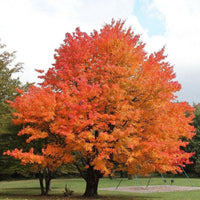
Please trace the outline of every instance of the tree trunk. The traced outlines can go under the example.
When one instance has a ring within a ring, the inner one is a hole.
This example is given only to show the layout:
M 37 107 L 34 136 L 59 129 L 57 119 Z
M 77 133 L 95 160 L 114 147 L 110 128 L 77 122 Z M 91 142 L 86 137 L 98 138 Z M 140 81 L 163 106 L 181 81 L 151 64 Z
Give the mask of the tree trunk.
M 45 177 L 45 188 L 46 186 L 45 191 L 45 193 L 47 196 L 50 189 L 51 177 L 47 177 L 49 176 Z
M 96 170 L 95 171 L 91 165 L 87 170 L 87 176 L 85 180 L 86 180 L 86 189 L 84 195 L 84 196 L 89 197 L 93 197 L 98 195 L 97 190 L 98 190 L 98 186 L 100 175 L 99 177 L 100 173 L 100 172 Z
M 43 178 L 44 178 L 42 173 L 40 171 L 38 175 L 39 179 L 40 187 L 41 191 L 41 195 L 45 195 L 44 185 L 43 182 Z
M 44 169 L 44 170 L 43 172 L 39 172 L 38 176 L 39 178 L 41 193 L 41 195 L 48 195 L 49 190 L 50 192 L 50 187 L 52 178 L 51 171 L 47 170 L 49 169 Z M 45 181 L 45 188 L 44 185 L 44 179 Z
M 47 168 L 44 170 L 45 184 L 45 195 L 48 195 L 50 188 L 50 184 L 52 179 L 52 175 L 51 171 Z

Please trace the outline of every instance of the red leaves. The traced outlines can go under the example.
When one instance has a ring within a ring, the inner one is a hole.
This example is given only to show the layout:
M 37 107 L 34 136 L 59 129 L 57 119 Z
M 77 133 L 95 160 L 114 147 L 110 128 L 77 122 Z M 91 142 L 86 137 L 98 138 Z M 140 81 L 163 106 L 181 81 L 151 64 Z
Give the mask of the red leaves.
M 24 128 L 18 135 L 26 134 L 30 135 L 28 142 L 34 140 L 48 138 L 49 144 L 43 148 L 41 158 L 37 158 L 39 162 L 50 163 L 53 169 L 62 164 L 76 160 L 84 160 L 86 169 L 91 166 L 105 174 L 111 173 L 113 162 L 118 163 L 119 170 L 127 170 L 131 173 L 149 173 L 156 170 L 162 172 L 170 171 L 175 172 L 179 170 L 179 166 L 189 163 L 189 159 L 191 155 L 180 150 L 188 142 L 183 142 L 181 138 L 190 139 L 193 135 L 193 128 L 190 124 L 193 116 L 191 107 L 185 103 L 172 103 L 175 99 L 174 93 L 180 90 L 180 84 L 174 80 L 175 76 L 172 66 L 165 61 L 164 48 L 160 51 L 149 56 L 144 50 L 144 45 L 140 40 L 139 36 L 134 34 L 130 29 L 124 29 L 124 22 L 113 20 L 111 24 L 107 24 L 100 32 L 94 31 L 90 36 L 78 29 L 72 34 L 67 33 L 63 44 L 56 50 L 55 63 L 43 77 L 43 82 L 40 89 L 33 86 L 26 92 L 21 92 L 21 96 L 9 104 L 16 109 L 14 123 L 23 124 Z M 18 150 L 11 154 L 17 158 L 24 159 L 27 155 Z M 29 152 L 35 163 L 33 152 Z M 189 117 L 185 116 L 186 111 L 190 113 Z M 38 72 L 43 73 L 43 71 L 37 70 Z
M 36 72 L 40 73 L 44 73 L 44 70 L 35 69 Z

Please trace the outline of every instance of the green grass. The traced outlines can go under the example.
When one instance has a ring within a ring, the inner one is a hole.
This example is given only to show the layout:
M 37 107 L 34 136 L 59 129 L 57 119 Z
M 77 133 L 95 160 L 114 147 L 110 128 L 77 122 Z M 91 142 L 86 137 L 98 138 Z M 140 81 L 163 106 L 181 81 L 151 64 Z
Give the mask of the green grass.
M 31 199 L 49 199 L 53 200 L 60 199 L 72 200 L 83 199 L 82 195 L 84 192 L 85 187 L 85 183 L 83 179 L 52 179 L 52 190 L 49 195 L 50 196 L 45 197 L 41 197 L 40 194 L 39 182 L 36 178 L 36 180 L 30 180 L 8 181 L 0 181 L 0 200 L 5 200 L 18 199 L 22 200 Z M 105 200 L 142 200 L 200 200 L 200 190 L 190 191 L 175 192 L 159 193 L 148 193 L 144 194 L 114 191 L 105 191 L 99 190 L 99 198 L 90 198 L 90 200 L 94 200 L 98 199 Z M 116 187 L 119 183 L 121 179 L 117 178 L 112 180 L 106 178 L 102 178 L 99 183 L 99 188 L 110 187 Z M 191 183 L 185 178 L 174 178 L 174 185 L 191 186 Z M 120 186 L 137 186 L 137 183 L 135 179 L 131 180 L 123 179 Z M 70 189 L 74 191 L 74 195 L 67 198 L 63 196 L 64 190 L 66 184 Z M 161 177 L 151 179 L 150 185 L 164 185 Z M 138 178 L 139 185 L 146 185 L 149 179 L 147 178 Z M 194 186 L 200 186 L 200 180 L 195 178 L 191 179 Z M 170 184 L 171 178 L 167 178 L 167 183 Z

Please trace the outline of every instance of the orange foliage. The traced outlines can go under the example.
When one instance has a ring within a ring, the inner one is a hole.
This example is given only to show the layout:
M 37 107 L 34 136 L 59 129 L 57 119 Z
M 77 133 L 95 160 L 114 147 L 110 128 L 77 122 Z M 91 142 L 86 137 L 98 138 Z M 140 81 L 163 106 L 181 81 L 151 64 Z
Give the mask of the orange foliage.
M 15 102 L 10 103 L 16 110 L 14 123 L 27 125 L 19 134 L 26 134 L 30 135 L 27 142 L 41 138 L 48 138 L 49 145 L 42 155 L 63 162 L 57 162 L 57 166 L 64 162 L 72 162 L 76 163 L 81 160 L 86 169 L 90 166 L 106 175 L 111 173 L 114 165 L 120 170 L 127 170 L 132 174 L 145 174 L 156 171 L 163 173 L 169 171 L 175 173 L 180 170 L 180 166 L 187 164 L 192 154 L 184 152 L 181 148 L 187 145 L 187 140 L 193 138 L 194 130 L 191 124 L 193 116 L 193 109 L 186 103 L 174 103 L 177 97 L 173 94 L 181 89 L 180 84 L 174 80 L 175 76 L 173 68 L 166 60 L 163 47 L 159 52 L 148 55 L 144 50 L 144 45 L 140 40 L 139 36 L 134 34 L 131 29 L 124 29 L 124 22 L 113 20 L 111 24 L 107 24 L 99 33 L 95 31 L 90 35 L 80 31 L 79 27 L 74 34 L 67 33 L 63 44 L 56 50 L 55 63 L 45 75 L 40 76 L 43 80 L 41 88 L 31 87 L 29 91 L 16 98 Z M 184 116 L 186 112 L 190 113 L 189 117 Z M 21 151 L 15 154 L 23 155 Z M 17 156 L 22 160 L 26 158 Z
M 57 167 L 72 160 L 72 156 L 68 153 L 62 148 L 56 144 L 56 137 L 53 131 L 52 133 L 50 128 L 54 121 L 56 116 L 56 96 L 54 92 L 52 92 L 50 88 L 39 88 L 32 85 L 27 92 L 17 90 L 22 94 L 16 98 L 14 102 L 9 102 L 12 107 L 17 111 L 13 113 L 14 117 L 13 122 L 16 124 L 23 124 L 23 129 L 17 134 L 20 136 L 25 134 L 29 136 L 26 141 L 26 143 L 31 143 L 31 141 L 41 139 L 45 139 L 45 141 L 41 147 L 36 145 L 34 154 L 34 148 L 31 148 L 29 152 L 23 152 L 22 148 L 21 150 L 16 149 L 12 151 L 8 151 L 3 154 L 12 156 L 16 159 L 21 159 L 21 165 L 32 164 L 34 170 L 41 170 L 47 168 L 52 171 L 55 171 Z

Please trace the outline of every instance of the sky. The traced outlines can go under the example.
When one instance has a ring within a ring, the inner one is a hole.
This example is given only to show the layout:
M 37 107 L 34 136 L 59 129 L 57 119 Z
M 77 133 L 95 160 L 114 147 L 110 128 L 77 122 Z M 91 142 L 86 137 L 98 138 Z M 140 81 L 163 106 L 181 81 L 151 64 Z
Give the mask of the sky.
M 22 82 L 39 82 L 37 78 L 38 74 L 33 70 L 38 69 L 42 69 L 47 70 L 54 62 L 53 56 L 57 48 L 62 44 L 65 37 L 65 33 L 74 31 L 76 27 L 80 27 L 82 31 L 89 33 L 95 29 L 98 30 L 106 23 L 110 23 L 112 18 L 126 20 L 126 27 L 131 26 L 135 33 L 141 35 L 141 40 L 147 44 L 145 48 L 148 53 L 156 52 L 165 46 L 165 53 L 170 64 L 174 66 L 174 72 L 176 73 L 177 79 L 182 86 L 181 91 L 177 93 L 178 101 L 186 101 L 191 104 L 200 102 L 200 8 L 200 0 L 0 0 L 0 42 L 6 45 L 8 51 L 16 51 L 16 57 L 18 62 L 24 62 L 24 71 L 19 75 Z

